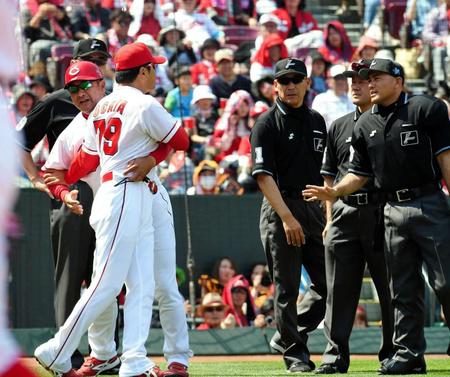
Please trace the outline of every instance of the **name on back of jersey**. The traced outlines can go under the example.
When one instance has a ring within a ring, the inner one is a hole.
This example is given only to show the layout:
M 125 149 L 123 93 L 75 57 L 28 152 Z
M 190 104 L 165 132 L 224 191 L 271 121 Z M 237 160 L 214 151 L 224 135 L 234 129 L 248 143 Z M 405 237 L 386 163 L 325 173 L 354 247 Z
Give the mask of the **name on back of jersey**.
M 123 114 L 124 111 L 127 104 L 126 100 L 119 99 L 121 100 L 105 101 L 96 106 L 93 113 L 93 117 L 95 118 L 103 114 L 113 112 Z

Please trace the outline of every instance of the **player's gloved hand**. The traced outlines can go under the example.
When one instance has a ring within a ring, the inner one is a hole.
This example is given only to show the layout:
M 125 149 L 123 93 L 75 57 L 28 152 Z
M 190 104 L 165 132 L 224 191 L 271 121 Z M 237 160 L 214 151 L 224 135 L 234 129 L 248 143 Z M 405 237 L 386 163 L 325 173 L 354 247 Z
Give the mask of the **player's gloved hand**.
M 290 215 L 282 219 L 288 245 L 299 247 L 306 243 L 305 236 L 302 228 L 299 222 L 295 218 L 291 213 Z
M 66 170 L 47 169 L 44 174 L 44 178 L 45 182 L 48 185 L 61 184 L 66 184 L 65 179 Z
M 156 165 L 156 159 L 152 156 L 148 156 L 144 157 L 136 158 L 128 162 L 128 167 L 123 174 L 128 177 L 130 181 L 143 181 L 147 175 Z
M 40 191 L 45 193 L 52 199 L 54 199 L 54 197 L 52 193 L 50 191 L 43 179 L 39 176 L 35 177 L 36 178 L 31 179 L 31 183 L 32 183 L 34 188 L 38 189 Z
M 304 200 L 309 202 L 314 201 L 320 200 L 324 201 L 328 200 L 332 201 L 338 196 L 338 192 L 335 188 L 327 186 L 322 186 L 306 185 L 306 189 L 302 191 L 303 196 Z
M 66 205 L 70 210 L 72 212 L 77 215 L 82 215 L 83 213 L 83 208 L 79 201 L 76 200 L 78 195 L 78 190 L 72 190 L 64 196 L 64 200 L 63 200 Z

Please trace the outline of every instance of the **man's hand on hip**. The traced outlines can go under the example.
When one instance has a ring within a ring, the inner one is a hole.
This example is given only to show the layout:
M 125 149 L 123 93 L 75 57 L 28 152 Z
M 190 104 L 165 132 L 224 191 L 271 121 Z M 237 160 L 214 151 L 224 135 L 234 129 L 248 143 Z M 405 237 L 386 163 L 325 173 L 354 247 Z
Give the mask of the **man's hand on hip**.
M 124 173 L 131 181 L 143 181 L 146 176 L 156 165 L 156 161 L 154 157 L 150 156 L 135 158 L 128 163 L 128 167 Z

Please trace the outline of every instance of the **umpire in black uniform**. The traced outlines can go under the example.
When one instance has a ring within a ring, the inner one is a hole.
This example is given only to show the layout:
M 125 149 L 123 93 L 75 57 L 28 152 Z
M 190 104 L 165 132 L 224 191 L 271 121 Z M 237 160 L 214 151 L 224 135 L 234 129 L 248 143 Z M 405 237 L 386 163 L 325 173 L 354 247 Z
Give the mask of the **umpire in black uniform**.
M 356 125 L 352 138 L 353 154 L 347 175 L 334 188 L 310 186 L 303 194 L 312 199 L 328 199 L 349 194 L 361 188 L 370 176 L 374 176 L 386 195 L 387 203 L 384 209 L 385 228 L 385 248 L 395 315 L 394 332 L 394 357 L 380 368 L 380 374 L 394 374 L 427 373 L 423 354 L 426 347 L 423 328 L 424 322 L 424 282 L 421 273 L 423 262 L 427 266 L 430 283 L 442 305 L 445 317 L 450 320 L 450 209 L 445 196 L 439 186 L 439 181 L 443 177 L 447 186 L 450 186 L 450 126 L 446 105 L 436 98 L 422 95 L 410 98 L 403 92 L 404 70 L 398 63 L 384 59 L 373 59 L 369 69 L 363 69 L 358 73 L 369 80 L 369 87 L 373 108 L 361 116 Z
M 342 197 L 333 203 L 327 201 L 327 222 L 324 233 L 327 287 L 327 302 L 324 328 L 324 332 L 328 342 L 323 357 L 323 364 L 316 370 L 316 374 L 346 373 L 350 364 L 349 340 L 359 299 L 366 261 L 376 288 L 380 302 L 382 317 L 382 342 L 379 354 L 379 361 L 386 360 L 393 356 L 393 312 L 388 282 L 386 265 L 383 250 L 383 218 L 384 196 L 371 177 L 362 189 L 353 194 Z M 355 124 L 361 115 L 371 107 L 368 82 L 357 74 L 360 69 L 369 67 L 371 60 L 351 64 L 351 69 L 342 74 L 352 79 L 351 94 L 353 103 L 357 106 L 355 111 L 336 120 L 328 130 L 327 143 L 321 171 L 326 185 L 331 187 L 344 177 L 348 169 L 352 135 Z
M 84 209 L 85 216 L 78 216 L 72 213 L 65 205 L 58 201 L 52 199 L 50 214 L 50 228 L 55 270 L 55 290 L 54 303 L 56 322 L 56 326 L 60 327 L 71 313 L 80 296 L 82 281 L 90 282 L 92 271 L 93 255 L 95 248 L 95 234 L 89 223 L 89 216 L 93 199 L 92 189 L 85 182 L 79 181 L 72 187 L 79 191 L 78 198 Z M 34 107 L 32 111 L 19 123 L 18 128 L 23 134 L 23 152 L 24 169 L 35 188 L 47 193 L 51 197 L 50 193 L 34 164 L 30 153 L 36 144 L 46 136 L 51 149 L 60 134 L 79 112 L 72 102 L 68 90 L 60 89 L 48 95 Z M 79 42 L 74 51 L 73 58 L 93 62 L 101 67 L 105 65 L 109 56 L 106 45 L 103 41 L 95 39 L 86 39 Z M 77 350 L 72 357 L 72 365 L 79 368 L 85 360 Z
M 265 251 L 270 273 L 275 286 L 275 311 L 278 333 L 271 343 L 282 352 L 288 372 L 308 372 L 314 369 L 306 344 L 308 332 L 316 328 L 323 318 L 325 310 L 326 282 L 325 277 L 324 252 L 321 235 L 324 227 L 323 212 L 316 203 L 308 203 L 302 200 L 301 192 L 307 183 L 313 182 L 320 184 L 324 181 L 319 173 L 326 140 L 326 125 L 321 115 L 304 105 L 303 100 L 310 83 L 304 63 L 296 59 L 283 59 L 276 64 L 274 85 L 278 93 L 278 97 L 273 107 L 258 118 L 251 135 L 253 173 L 264 196 L 261 211 L 260 224 L 261 238 Z M 296 303 L 299 291 L 301 267 L 304 263 L 313 284 L 301 303 L 298 315 Z

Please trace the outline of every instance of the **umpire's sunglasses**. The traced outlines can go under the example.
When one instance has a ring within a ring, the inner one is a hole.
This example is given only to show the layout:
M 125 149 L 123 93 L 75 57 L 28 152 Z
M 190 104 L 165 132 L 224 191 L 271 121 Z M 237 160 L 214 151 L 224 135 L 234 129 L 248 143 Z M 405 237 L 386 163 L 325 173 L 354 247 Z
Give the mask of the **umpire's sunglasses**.
M 93 86 L 93 82 L 98 80 L 89 81 L 85 80 L 87 81 L 81 81 L 78 85 L 74 85 L 72 84 L 67 86 L 67 89 L 70 93 L 74 94 L 78 93 L 80 89 L 85 90 L 87 90 Z
M 289 85 L 291 83 L 295 84 L 295 85 L 300 83 L 304 80 L 304 76 L 295 76 L 291 77 L 281 77 L 277 79 L 277 82 L 285 86 Z

